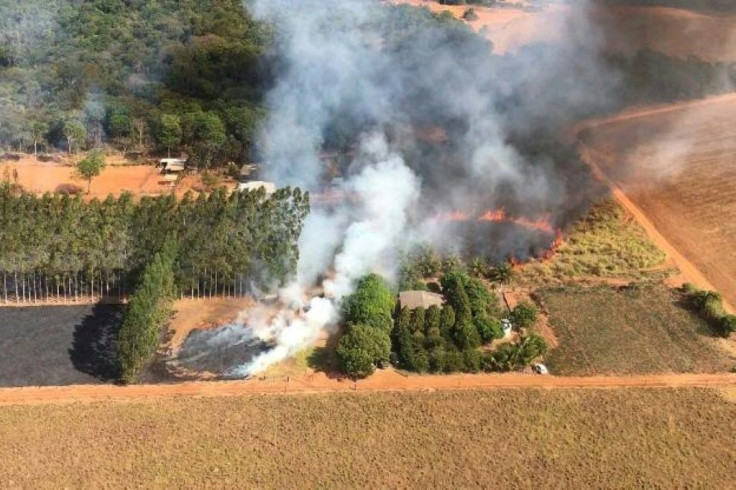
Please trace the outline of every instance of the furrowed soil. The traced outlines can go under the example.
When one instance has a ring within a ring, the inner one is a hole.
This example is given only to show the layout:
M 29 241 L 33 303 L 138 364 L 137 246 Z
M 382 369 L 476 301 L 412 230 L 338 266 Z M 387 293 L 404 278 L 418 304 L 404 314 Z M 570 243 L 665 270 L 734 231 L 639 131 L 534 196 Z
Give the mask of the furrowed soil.
M 244 396 L 231 398 L 172 399 L 137 402 L 0 408 L 0 486 L 4 488 L 92 488 L 96 487 L 157 488 L 408 488 L 676 488 L 680 487 L 731 488 L 736 474 L 736 451 L 732 442 L 736 424 L 736 407 L 731 389 L 659 389 L 466 391 L 462 392 Z
M 702 101 L 631 112 L 582 125 L 580 135 L 584 157 L 608 179 L 613 186 L 621 190 L 645 216 L 665 241 L 664 248 L 670 245 L 688 262 L 677 264 L 687 276 L 689 264 L 697 270 L 690 274 L 694 282 L 698 283 L 698 272 L 703 274 L 708 284 L 718 290 L 731 305 L 736 304 L 736 188 L 733 184 L 736 178 L 736 93 Z
M 677 372 L 709 373 L 724 372 L 736 366 L 736 358 L 719 348 L 719 342 L 701 319 L 678 305 L 679 298 L 677 293 L 662 285 L 644 285 L 634 288 L 616 288 L 607 287 L 549 290 L 538 293 L 549 316 L 549 321 L 560 344 L 546 355 L 546 362 L 552 373 L 566 376 L 643 374 Z

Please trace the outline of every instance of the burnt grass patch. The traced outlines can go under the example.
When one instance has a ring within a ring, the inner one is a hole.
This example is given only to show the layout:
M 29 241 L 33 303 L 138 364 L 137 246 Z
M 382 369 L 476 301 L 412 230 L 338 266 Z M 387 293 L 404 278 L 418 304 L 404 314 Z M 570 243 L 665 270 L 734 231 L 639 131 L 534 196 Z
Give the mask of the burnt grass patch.
M 253 336 L 252 330 L 246 326 L 228 325 L 212 330 L 193 330 L 184 342 L 176 359 L 179 365 L 194 371 L 212 373 L 222 378 L 241 377 L 231 372 L 232 370 L 249 363 L 260 354 L 273 346 Z
M 114 361 L 113 341 L 122 317 L 123 307 L 115 305 L 88 305 L 84 306 L 45 306 L 22 308 L 0 308 L 0 386 L 45 386 L 83 384 L 97 384 L 115 381 L 117 377 Z

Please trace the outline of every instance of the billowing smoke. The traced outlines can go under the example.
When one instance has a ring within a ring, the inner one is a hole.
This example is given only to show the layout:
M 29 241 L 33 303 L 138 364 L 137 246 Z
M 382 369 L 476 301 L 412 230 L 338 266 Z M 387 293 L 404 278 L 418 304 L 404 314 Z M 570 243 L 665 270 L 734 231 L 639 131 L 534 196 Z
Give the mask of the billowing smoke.
M 242 321 L 253 328 L 257 337 L 273 346 L 230 373 L 242 376 L 254 374 L 312 344 L 325 328 L 338 322 L 340 299 L 351 292 L 358 277 L 372 271 L 395 279 L 401 253 L 417 243 L 430 241 L 435 247 L 456 250 L 457 235 L 436 216 L 459 209 L 480 216 L 485 209 L 502 208 L 513 215 L 558 219 L 578 203 L 571 189 L 581 195 L 580 178 L 561 176 L 560 167 L 571 163 L 545 151 L 545 147 L 530 135 L 548 136 L 547 129 L 558 134 L 562 120 L 595 96 L 594 90 L 603 90 L 605 76 L 590 61 L 596 48 L 585 32 L 571 41 L 585 47 L 564 46 L 557 50 L 558 58 L 533 50 L 506 58 L 491 56 L 492 45 L 459 23 L 439 24 L 429 13 L 365 0 L 257 0 L 246 3 L 256 17 L 274 26 L 279 71 L 268 101 L 270 116 L 262 131 L 261 145 L 265 177 L 282 185 L 296 185 L 320 195 L 329 186 L 341 199 L 324 207 L 315 202 L 300 241 L 300 260 L 296 282 L 281 292 L 282 302 L 292 306 L 267 319 L 256 310 L 247 311 Z M 507 228 L 508 237 L 493 244 L 496 258 L 529 251 L 530 232 Z M 324 297 L 307 298 L 309 289 L 321 280 Z M 576 87 L 565 95 L 556 88 Z M 533 98 L 521 98 L 520 86 Z M 577 19 L 580 10 L 571 9 Z

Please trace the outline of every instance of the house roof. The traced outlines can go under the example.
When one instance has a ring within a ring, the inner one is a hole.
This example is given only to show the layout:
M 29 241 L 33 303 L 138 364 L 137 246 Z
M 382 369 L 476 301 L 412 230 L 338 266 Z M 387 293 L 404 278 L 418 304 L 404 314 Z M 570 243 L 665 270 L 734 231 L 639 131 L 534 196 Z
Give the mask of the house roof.
M 180 172 L 184 170 L 185 166 L 186 160 L 180 159 L 162 159 L 161 162 L 166 170 L 172 172 Z
M 259 189 L 264 188 L 267 195 L 275 193 L 277 189 L 276 184 L 271 182 L 259 181 L 250 181 L 248 182 L 239 184 L 238 189 L 240 191 L 254 191 Z
M 443 299 L 442 295 L 425 291 L 404 291 L 399 293 L 399 299 L 401 307 L 406 307 L 413 310 L 420 307 L 425 308 L 435 305 L 441 307 L 443 303 Z

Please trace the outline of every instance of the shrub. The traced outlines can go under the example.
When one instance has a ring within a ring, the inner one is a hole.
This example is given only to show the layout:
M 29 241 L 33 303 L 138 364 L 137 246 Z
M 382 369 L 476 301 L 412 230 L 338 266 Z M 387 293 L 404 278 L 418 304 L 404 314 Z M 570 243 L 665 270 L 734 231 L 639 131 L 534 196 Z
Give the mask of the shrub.
M 479 19 L 479 17 L 474 8 L 468 8 L 463 14 L 462 18 L 467 21 L 471 22 L 475 21 Z
M 728 337 L 731 333 L 736 332 L 736 315 L 726 315 L 721 318 L 720 327 L 720 334 L 725 337 Z
M 480 337 L 482 343 L 485 344 L 492 342 L 493 340 L 502 338 L 504 334 L 500 319 L 491 317 L 487 315 L 482 315 L 474 318 L 473 323 Z
M 529 301 L 523 301 L 518 304 L 511 313 L 510 318 L 513 324 L 520 328 L 527 328 L 533 325 L 537 318 L 538 314 L 537 308 Z

